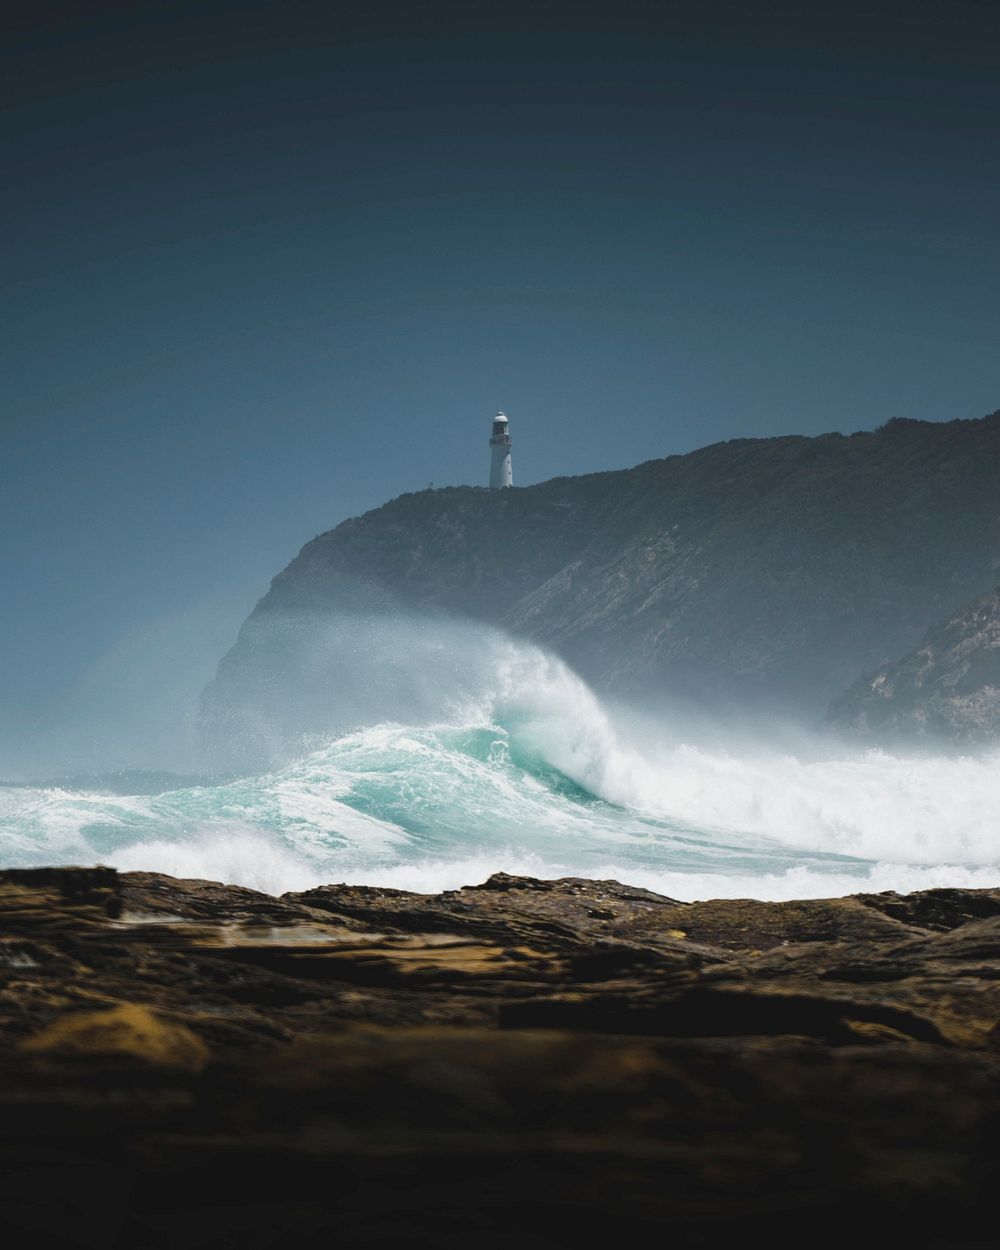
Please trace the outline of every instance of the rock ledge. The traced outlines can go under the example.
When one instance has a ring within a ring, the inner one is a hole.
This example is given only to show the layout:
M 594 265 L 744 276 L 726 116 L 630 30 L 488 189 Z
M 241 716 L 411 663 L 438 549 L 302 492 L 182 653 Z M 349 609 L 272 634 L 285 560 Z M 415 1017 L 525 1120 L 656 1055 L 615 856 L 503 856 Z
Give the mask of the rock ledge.
M 992 1245 L 1000 1118 L 1000 890 L 942 890 L 784 903 L 735 900 L 686 904 L 611 881 L 541 881 L 498 874 L 482 885 L 432 896 L 335 884 L 278 899 L 238 887 L 105 869 L 0 871 L 0 1221 L 10 1244 L 73 1247 L 465 1246 L 550 1248 L 653 1234 L 679 1247 L 713 1247 L 762 1236 L 774 1247 L 894 1244 L 941 1249 Z

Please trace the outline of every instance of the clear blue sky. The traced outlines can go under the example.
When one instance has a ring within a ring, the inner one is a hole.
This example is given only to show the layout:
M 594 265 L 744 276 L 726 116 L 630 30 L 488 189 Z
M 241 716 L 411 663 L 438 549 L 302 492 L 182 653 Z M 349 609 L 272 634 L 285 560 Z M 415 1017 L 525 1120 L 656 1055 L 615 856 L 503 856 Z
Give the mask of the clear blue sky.
M 1000 17 L 994 2 L 830 4 L 563 2 L 95 3 L 29 6 L 5 36 L 2 55 L 3 439 L 0 509 L 0 774 L 16 768 L 24 741 L 91 713 L 122 662 L 135 700 L 155 698 L 140 676 L 184 661 L 199 683 L 271 576 L 313 535 L 408 489 L 487 481 L 489 416 L 500 405 L 511 415 L 516 483 L 631 464 L 735 436 L 872 428 L 895 414 L 935 420 L 979 416 L 1000 407 Z

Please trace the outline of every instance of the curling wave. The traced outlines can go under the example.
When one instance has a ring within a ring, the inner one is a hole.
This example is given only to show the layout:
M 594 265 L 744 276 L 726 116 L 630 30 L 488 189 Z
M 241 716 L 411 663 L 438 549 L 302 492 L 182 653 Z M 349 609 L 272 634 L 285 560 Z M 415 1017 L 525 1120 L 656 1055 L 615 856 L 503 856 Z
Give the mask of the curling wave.
M 300 757 L 252 775 L 145 794 L 108 793 L 96 788 L 0 786 L 0 855 L 4 864 L 99 863 L 235 882 L 275 893 L 335 880 L 430 891 L 473 883 L 498 870 L 541 876 L 614 877 L 682 898 L 742 895 L 776 898 L 842 894 L 850 891 L 996 884 L 1000 771 L 995 757 L 912 759 L 873 753 L 833 759 L 654 742 L 650 728 L 608 711 L 575 673 L 541 650 L 491 633 L 488 665 L 482 665 L 482 630 L 475 639 L 475 662 L 453 651 L 437 674 L 440 697 L 411 723 L 387 719 L 314 740 Z

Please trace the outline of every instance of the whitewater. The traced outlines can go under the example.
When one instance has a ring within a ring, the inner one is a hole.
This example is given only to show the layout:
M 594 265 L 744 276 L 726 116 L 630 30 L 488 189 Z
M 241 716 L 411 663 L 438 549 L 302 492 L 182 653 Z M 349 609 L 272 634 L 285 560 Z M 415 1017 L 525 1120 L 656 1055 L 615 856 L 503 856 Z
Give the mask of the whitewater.
M 379 718 L 368 705 L 360 723 L 303 738 L 268 767 L 147 793 L 127 793 L 128 785 L 0 785 L 0 861 L 6 866 L 97 864 L 228 882 L 277 893 L 335 881 L 432 892 L 480 882 L 496 871 L 550 878 L 572 876 L 624 881 L 685 900 L 711 897 L 806 898 L 866 891 L 998 885 L 999 756 L 908 757 L 881 753 L 696 743 L 603 702 L 564 663 L 539 648 L 482 629 L 465 639 L 425 632 L 422 643 L 409 631 L 406 672 L 420 674 L 421 700 L 395 697 L 395 713 L 408 704 L 410 717 Z M 407 683 L 383 664 L 368 670 L 368 686 L 399 693 Z

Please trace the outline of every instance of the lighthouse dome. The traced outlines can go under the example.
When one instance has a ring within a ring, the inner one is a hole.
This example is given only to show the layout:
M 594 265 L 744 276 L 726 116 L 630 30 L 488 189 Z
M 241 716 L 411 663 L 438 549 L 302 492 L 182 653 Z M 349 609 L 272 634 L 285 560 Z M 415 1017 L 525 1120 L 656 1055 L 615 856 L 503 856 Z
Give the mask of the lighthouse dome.
M 494 423 L 499 422 L 508 423 L 508 419 L 503 411 L 498 411 L 494 419 Z

